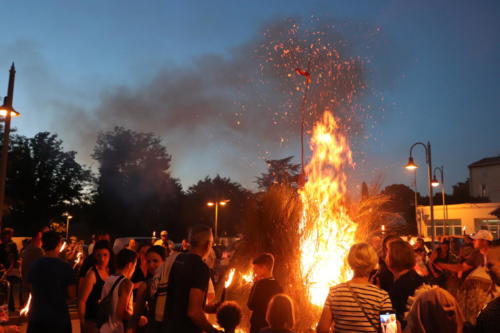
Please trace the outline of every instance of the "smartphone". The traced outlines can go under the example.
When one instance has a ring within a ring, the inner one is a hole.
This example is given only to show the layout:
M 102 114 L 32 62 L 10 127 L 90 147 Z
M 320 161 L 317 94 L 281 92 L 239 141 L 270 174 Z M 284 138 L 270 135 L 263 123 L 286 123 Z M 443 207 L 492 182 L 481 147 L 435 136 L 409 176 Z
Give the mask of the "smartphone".
M 396 333 L 397 331 L 397 324 L 396 313 L 393 311 L 383 311 L 382 313 L 381 311 L 379 316 L 381 332 L 384 333 Z

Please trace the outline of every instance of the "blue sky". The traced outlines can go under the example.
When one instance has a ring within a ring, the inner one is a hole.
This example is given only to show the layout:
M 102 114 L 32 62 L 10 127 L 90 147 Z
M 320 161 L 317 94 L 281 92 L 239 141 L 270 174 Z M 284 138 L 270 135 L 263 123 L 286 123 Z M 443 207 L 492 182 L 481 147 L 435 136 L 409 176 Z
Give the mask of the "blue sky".
M 448 188 L 468 175 L 467 165 L 481 158 L 500 154 L 500 38 L 500 2 L 494 0 L 478 1 L 360 1 L 165 1 L 93 1 L 4 1 L 1 21 L 0 92 L 5 91 L 9 65 L 16 61 L 17 75 L 14 105 L 23 115 L 13 121 L 20 134 L 31 135 L 44 129 L 58 133 L 67 148 L 78 151 L 80 160 L 88 165 L 97 166 L 88 156 L 96 137 L 92 133 L 119 125 L 158 133 L 173 156 L 173 173 L 187 187 L 207 175 L 219 174 L 230 177 L 248 187 L 254 187 L 253 180 L 266 168 L 262 158 L 279 158 L 298 153 L 296 144 L 285 145 L 251 136 L 251 132 L 238 133 L 214 125 L 212 120 L 194 127 L 151 124 L 133 118 L 106 116 L 97 121 L 91 115 L 111 103 L 121 91 L 136 96 L 163 82 L 158 73 L 199 71 L 199 63 L 211 55 L 229 61 L 238 54 L 235 50 L 259 38 L 266 24 L 290 17 L 307 20 L 312 17 L 349 23 L 350 27 L 367 26 L 378 31 L 376 46 L 364 39 L 352 41 L 351 56 L 361 55 L 371 59 L 365 67 L 370 86 L 378 98 L 376 121 L 368 122 L 364 135 L 368 138 L 354 147 L 358 165 L 351 178 L 353 189 L 362 181 L 383 177 L 384 185 L 395 183 L 409 184 L 411 178 L 400 166 L 406 162 L 409 146 L 416 141 L 432 141 L 434 165 L 444 165 Z M 415 151 L 415 158 L 421 165 L 424 161 L 423 151 Z M 419 189 L 424 188 L 424 176 L 419 174 Z M 231 139 L 225 139 L 226 130 Z

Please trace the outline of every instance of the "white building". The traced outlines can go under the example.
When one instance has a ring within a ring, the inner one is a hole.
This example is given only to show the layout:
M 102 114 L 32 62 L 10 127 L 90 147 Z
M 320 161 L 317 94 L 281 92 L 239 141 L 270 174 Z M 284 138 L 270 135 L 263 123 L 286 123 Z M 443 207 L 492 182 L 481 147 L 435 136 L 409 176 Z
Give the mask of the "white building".
M 470 195 L 474 197 L 488 197 L 491 202 L 500 202 L 500 156 L 495 157 L 490 157 L 482 159 L 469 165 L 470 179 Z
M 470 203 L 447 205 L 447 219 L 444 219 L 443 205 L 434 205 L 434 217 L 437 236 L 448 235 L 460 235 L 464 233 L 470 234 L 478 231 L 484 229 L 491 231 L 495 239 L 500 238 L 500 215 L 499 210 L 500 206 L 500 202 L 494 202 L 490 203 Z M 421 235 L 431 237 L 432 231 L 430 220 L 430 206 L 417 206 L 417 222 Z

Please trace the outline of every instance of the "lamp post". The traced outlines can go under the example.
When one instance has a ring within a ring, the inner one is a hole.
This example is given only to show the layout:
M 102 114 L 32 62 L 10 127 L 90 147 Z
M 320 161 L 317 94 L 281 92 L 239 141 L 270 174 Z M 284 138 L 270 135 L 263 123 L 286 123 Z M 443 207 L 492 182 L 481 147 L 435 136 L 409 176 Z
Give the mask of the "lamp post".
M 428 190 L 429 198 L 430 214 L 432 234 L 432 239 L 433 247 L 435 246 L 434 241 L 435 243 L 436 234 L 434 216 L 433 197 L 432 174 L 432 167 L 431 148 L 430 141 L 426 144 L 420 142 L 416 142 L 410 147 L 409 158 L 408 162 L 404 167 L 409 170 L 414 170 L 419 167 L 413 161 L 412 151 L 415 146 L 420 145 L 424 147 L 426 155 L 426 161 L 428 168 Z
M 415 216 L 416 222 L 417 222 L 418 214 L 418 198 L 417 193 L 418 189 L 417 188 L 417 168 L 415 168 L 414 171 L 413 185 L 414 189 L 414 206 Z M 417 223 L 417 232 L 419 236 L 420 235 L 422 234 L 421 227 L 420 223 Z
M 74 217 L 70 215 L 69 212 L 65 212 L 61 215 L 66 217 L 66 240 L 70 239 L 69 238 L 69 228 L 70 220 Z
M 4 121 L 3 143 L 1 152 L 0 171 L 0 228 L 3 228 L 3 209 L 5 198 L 5 192 L 7 171 L 8 157 L 10 130 L 11 118 L 21 115 L 13 108 L 13 99 L 15 75 L 16 71 L 13 62 L 9 72 L 9 78 L 7 95 L 4 99 L 4 103 L 0 108 L 0 116 Z
M 432 183 L 431 183 L 433 187 L 439 187 L 440 184 L 441 186 L 442 202 L 443 216 L 444 222 L 447 226 L 448 213 L 447 215 L 447 208 L 445 200 L 445 193 L 444 172 L 444 166 L 440 166 L 442 167 L 435 167 L 433 171 L 433 178 Z M 440 183 L 436 177 L 436 171 L 439 171 L 440 175 Z M 449 232 L 448 235 L 450 234 Z
M 215 243 L 217 243 L 218 239 L 218 212 L 219 206 L 225 207 L 230 200 L 226 200 L 216 201 L 218 200 L 214 201 L 207 202 L 207 206 L 209 207 L 213 207 L 215 208 L 214 221 L 214 235 Z

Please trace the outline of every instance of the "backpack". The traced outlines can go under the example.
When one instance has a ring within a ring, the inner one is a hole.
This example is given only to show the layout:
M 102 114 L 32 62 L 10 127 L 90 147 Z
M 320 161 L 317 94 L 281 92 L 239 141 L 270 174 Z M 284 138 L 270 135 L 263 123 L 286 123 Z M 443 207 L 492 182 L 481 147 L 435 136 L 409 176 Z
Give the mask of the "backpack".
M 113 293 L 115 288 L 124 277 L 123 275 L 116 279 L 107 295 L 100 300 L 97 305 L 97 316 L 96 321 L 98 329 L 107 322 L 112 312 L 112 301 Z

